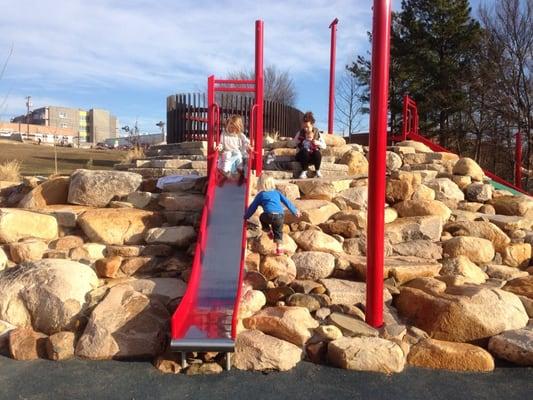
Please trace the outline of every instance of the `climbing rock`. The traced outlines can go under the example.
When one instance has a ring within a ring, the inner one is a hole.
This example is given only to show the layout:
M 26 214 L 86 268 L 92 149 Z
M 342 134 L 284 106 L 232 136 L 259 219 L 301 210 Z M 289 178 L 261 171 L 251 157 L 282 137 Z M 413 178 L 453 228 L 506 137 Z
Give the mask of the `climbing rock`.
M 312 329 L 318 327 L 318 322 L 314 320 L 308 310 L 303 307 L 292 307 L 282 306 L 280 307 L 269 307 L 260 311 L 253 316 L 242 320 L 245 328 L 259 330 L 266 334 L 288 341 L 298 346 L 302 346 L 312 335 Z
M 425 185 L 421 184 L 421 185 L 417 186 L 416 190 L 413 193 L 411 197 L 412 200 L 418 200 L 416 201 L 425 200 L 435 200 L 436 195 L 434 190 Z
M 170 316 L 164 305 L 154 299 L 150 300 L 147 296 L 135 291 L 129 285 L 119 285 L 110 289 L 104 300 L 97 305 L 93 311 L 86 327 L 76 346 L 76 356 L 89 359 L 136 358 L 153 357 L 161 353 L 164 348 L 168 322 Z
M 465 343 L 459 343 L 443 341 L 429 338 L 421 340 L 411 348 L 407 358 L 408 364 L 414 366 L 435 369 L 442 369 L 456 371 L 487 372 L 494 370 L 494 361 L 490 353 L 480 347 Z
M 4 250 L 0 246 L 0 271 L 4 270 L 7 266 L 9 261 L 7 256 Z
M 294 203 L 297 208 L 301 213 L 300 219 L 294 216 L 287 210 L 285 213 L 285 223 L 289 224 L 302 221 L 317 225 L 326 221 L 334 214 L 340 211 L 336 205 L 330 202 L 323 200 L 296 200 Z
M 195 194 L 185 194 L 176 192 L 172 193 L 165 192 L 160 195 L 159 200 L 159 205 L 160 205 L 167 210 L 172 211 L 201 211 L 203 207 L 205 202 L 205 198 L 203 195 Z
M 528 276 L 514 279 L 508 282 L 503 288 L 505 290 L 513 293 L 517 295 L 521 295 L 533 300 L 533 274 Z
M 5 208 L 0 208 L 0 244 L 5 243 L 11 243 L 30 238 L 46 240 L 52 240 L 57 238 L 58 234 L 58 224 L 56 219 L 52 216 L 24 210 Z
M 363 153 L 356 151 L 352 150 L 345 153 L 341 158 L 340 163 L 348 165 L 349 169 L 349 174 L 357 176 L 362 175 L 368 175 L 368 165 L 369 167 L 368 161 Z
M 434 260 L 438 260 L 442 258 L 442 247 L 435 243 L 428 240 L 415 240 L 396 244 L 392 246 L 393 253 L 402 256 L 412 256 L 427 259 Z
M 303 307 L 309 310 L 309 312 L 314 312 L 318 310 L 321 306 L 321 305 L 318 299 L 312 295 L 300 293 L 294 293 L 288 297 L 286 304 L 289 306 L 298 307 Z
M 477 202 L 485 202 L 491 200 L 492 196 L 493 186 L 489 184 L 477 183 L 472 183 L 466 187 L 465 191 L 467 200 Z
M 0 277 L 0 319 L 18 326 L 31 326 L 40 332 L 51 334 L 65 330 L 72 330 L 76 328 L 79 318 L 85 310 L 87 293 L 99 286 L 96 274 L 90 267 L 70 260 L 52 259 L 45 259 L 38 261 L 22 264 L 3 273 Z
M 173 245 L 177 247 L 184 248 L 188 247 L 190 244 L 195 242 L 197 234 L 192 226 L 173 226 L 173 227 L 151 228 L 145 234 L 145 242 L 151 244 L 164 244 Z
M 296 232 L 292 233 L 292 237 L 297 244 L 302 249 L 306 251 L 312 251 L 325 252 L 333 254 L 342 253 L 343 251 L 342 244 L 340 243 L 334 238 L 322 232 L 311 230 L 300 232 Z
M 526 271 L 522 271 L 516 268 L 503 265 L 486 265 L 485 271 L 490 278 L 497 279 L 505 280 L 505 281 L 514 279 L 522 277 L 526 277 L 529 275 Z
M 410 181 L 406 180 L 392 179 L 388 179 L 386 183 L 386 198 L 387 202 L 391 204 L 395 204 L 402 201 L 411 199 L 414 192 L 413 186 Z
M 290 282 L 294 280 L 296 276 L 297 272 L 295 264 L 293 260 L 289 257 L 284 255 L 280 256 L 268 256 L 264 257 L 260 265 L 260 272 L 269 280 L 275 280 L 278 278 L 283 277 Z
M 489 342 L 488 347 L 489 351 L 496 356 L 519 365 L 529 366 L 533 366 L 533 330 L 529 329 L 519 329 L 506 331 L 498 335 L 492 337 Z
M 444 259 L 440 273 L 443 276 L 463 276 L 465 283 L 480 284 L 484 283 L 488 278 L 487 274 L 467 257 L 462 255 L 456 256 L 458 257 Z
M 271 256 L 276 254 L 276 244 L 266 235 L 264 234 L 253 240 L 251 245 L 252 251 L 258 253 L 262 255 L 271 255 Z M 295 253 L 297 249 L 297 246 L 293 239 L 288 235 L 284 234 L 283 237 L 283 241 L 282 245 L 285 250 L 289 255 Z
M 434 190 L 436 195 L 436 200 L 439 200 L 447 204 L 455 202 L 462 201 L 465 199 L 464 194 L 460 188 L 453 181 L 448 178 L 438 178 L 427 183 L 427 186 Z
M 526 196 L 504 196 L 493 199 L 492 204 L 495 209 L 497 214 L 501 214 L 509 216 L 525 216 L 533 207 L 533 201 L 530 197 Z
M 48 246 L 44 241 L 32 239 L 28 239 L 23 241 L 15 243 L 11 243 L 9 246 L 11 260 L 16 263 L 21 263 L 27 261 L 34 261 L 42 259 L 44 254 L 48 250 Z
M 75 335 L 73 332 L 59 332 L 50 336 L 46 340 L 46 350 L 48 359 L 57 361 L 62 360 L 66 360 L 74 357 L 74 353 Z
M 351 179 L 334 180 L 332 179 L 307 179 L 305 180 L 296 180 L 294 181 L 303 195 L 302 199 L 311 200 L 324 200 L 331 201 L 337 194 L 339 192 L 350 188 Z
M 267 335 L 258 330 L 251 330 L 240 333 L 237 337 L 235 345 L 234 365 L 237 369 L 246 370 L 262 371 L 267 370 L 277 370 L 284 371 L 292 369 L 303 358 L 303 353 L 300 347 L 288 342 L 269 335 Z
M 483 170 L 481 168 L 475 161 L 470 158 L 465 157 L 459 159 L 453 168 L 453 175 L 464 175 L 469 176 L 473 179 L 477 181 L 482 181 L 484 176 Z
M 186 375 L 190 376 L 197 375 L 210 375 L 217 374 L 223 372 L 223 368 L 219 364 L 212 362 L 207 362 L 209 363 L 193 364 L 188 367 L 186 371 Z
M 349 189 L 341 191 L 338 195 L 334 200 L 334 202 L 342 201 L 346 203 L 349 208 L 356 210 L 366 210 L 368 202 L 368 188 L 365 186 L 360 186 L 358 187 L 353 187 Z
M 499 228 L 493 223 L 486 221 L 457 221 L 446 224 L 444 228 L 445 231 L 450 233 L 454 236 L 471 236 L 486 239 L 492 242 L 496 251 L 501 253 L 506 249 L 510 242 L 510 238 Z
M 333 341 L 328 344 L 327 357 L 331 364 L 340 368 L 363 371 L 371 371 L 387 373 L 396 372 L 401 372 L 405 364 L 405 357 L 403 352 L 399 345 L 393 342 L 383 339 L 375 337 L 345 337 Z
M 330 235 L 340 235 L 345 238 L 351 238 L 359 236 L 360 231 L 356 223 L 352 221 L 348 220 L 339 220 L 335 221 L 329 221 L 320 225 L 320 228 L 326 233 Z
M 400 293 L 395 302 L 396 307 L 402 316 L 409 319 L 415 326 L 425 331 L 433 338 L 447 341 L 466 342 L 488 338 L 507 330 L 524 328 L 528 321 L 528 317 L 520 300 L 517 296 L 499 289 L 494 289 L 477 286 L 465 286 L 448 287 L 444 293 L 438 293 L 433 290 L 402 287 Z
M 331 254 L 323 252 L 313 251 L 305 251 L 294 254 L 292 257 L 296 267 L 296 279 L 307 279 L 315 281 L 319 279 L 326 278 L 332 274 L 335 267 L 335 257 Z
M 400 217 L 429 216 L 436 215 L 440 217 L 444 223 L 451 217 L 451 210 L 444 204 L 437 200 L 406 200 L 395 205 L 394 207 L 397 211 Z
M 356 282 L 333 278 L 321 279 L 320 282 L 326 289 L 328 296 L 331 298 L 332 304 L 341 304 L 352 305 L 360 303 L 364 304 L 366 301 L 366 283 L 362 282 Z M 390 301 L 392 297 L 387 289 L 384 289 L 383 297 L 385 302 Z
M 378 331 L 370 326 L 360 319 L 345 314 L 334 312 L 328 317 L 328 321 L 333 324 L 340 329 L 345 336 L 372 336 L 376 337 L 380 334 Z
M 144 236 L 148 230 L 154 227 L 158 227 L 162 225 L 162 219 L 160 215 L 153 212 L 135 209 L 99 209 L 84 212 L 78 219 L 78 223 L 88 237 L 92 241 L 110 245 L 139 244 L 144 242 Z
M 78 236 L 72 235 L 68 235 L 59 238 L 51 242 L 49 246 L 51 250 L 52 249 L 60 251 L 68 251 L 74 248 L 83 246 L 84 242 L 82 238 Z
M 74 172 L 71 176 L 68 194 L 68 203 L 92 206 L 97 207 L 106 207 L 112 199 L 127 196 L 138 189 L 142 181 L 142 176 L 136 173 L 117 171 L 95 171 L 79 169 Z
M 517 244 L 512 244 L 505 248 L 505 250 L 502 255 L 503 255 L 503 263 L 509 266 L 523 268 L 528 266 L 530 262 L 532 254 L 532 249 L 531 244 L 527 243 L 515 243 Z
M 463 255 L 469 258 L 472 262 L 480 264 L 491 262 L 494 257 L 495 253 L 493 244 L 488 240 L 480 238 L 464 236 L 458 236 L 443 242 L 443 253 L 449 257 L 455 257 Z
M 432 153 L 433 151 L 426 145 L 420 142 L 415 141 L 411 140 L 406 140 L 395 144 L 395 146 L 404 147 L 409 147 L 414 148 L 416 152 L 421 153 Z
M 68 193 L 70 181 L 69 177 L 55 177 L 44 182 L 30 191 L 29 193 L 25 195 L 18 205 L 19 208 L 36 209 L 44 208 L 48 205 L 61 204 L 67 204 Z
M 243 319 L 251 316 L 260 310 L 265 306 L 266 302 L 266 298 L 263 292 L 259 290 L 249 290 L 244 293 L 241 299 L 239 310 L 239 319 Z
M 399 218 L 393 222 L 386 225 L 385 230 L 385 235 L 391 244 L 395 244 L 415 240 L 429 240 L 433 242 L 439 241 L 442 233 L 442 219 L 438 216 L 423 216 L 419 217 L 411 217 Z
M 399 155 L 392 151 L 387 151 L 386 156 L 386 166 L 388 171 L 393 171 L 397 170 L 401 168 L 403 163 L 402 159 Z
M 22 327 L 11 330 L 9 338 L 9 348 L 11 357 L 16 360 L 35 360 L 39 358 L 46 358 L 46 340 L 47 336 L 41 333 L 33 331 L 30 327 Z

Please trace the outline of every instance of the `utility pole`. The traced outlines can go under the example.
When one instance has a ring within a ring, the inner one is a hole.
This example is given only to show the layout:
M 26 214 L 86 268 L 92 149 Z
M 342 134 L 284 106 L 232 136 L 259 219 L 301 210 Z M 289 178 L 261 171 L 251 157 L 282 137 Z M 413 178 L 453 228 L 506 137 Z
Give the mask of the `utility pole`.
M 32 96 L 26 96 L 26 102 L 27 112 L 26 116 L 27 132 L 27 138 L 29 141 L 29 121 L 30 107 L 32 106 L 31 97 Z

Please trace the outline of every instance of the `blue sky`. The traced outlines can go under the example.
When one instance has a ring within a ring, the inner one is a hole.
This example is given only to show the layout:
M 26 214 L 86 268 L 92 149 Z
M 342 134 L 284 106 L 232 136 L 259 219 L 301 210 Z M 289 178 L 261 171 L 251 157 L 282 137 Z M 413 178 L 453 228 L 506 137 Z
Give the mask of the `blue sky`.
M 321 129 L 327 126 L 327 107 L 330 33 L 328 26 L 335 17 L 339 18 L 337 58 L 337 75 L 342 74 L 344 65 L 369 49 L 366 33 L 371 27 L 371 0 L 271 0 L 240 1 L 226 0 L 113 0 L 61 0 L 0 0 L 0 70 L 13 44 L 13 52 L 0 85 L 0 121 L 25 112 L 25 96 L 32 95 L 34 108 L 47 105 L 60 105 L 83 108 L 106 108 L 119 117 L 121 125 L 133 125 L 137 117 L 142 131 L 157 132 L 156 122 L 166 119 L 166 96 L 180 92 L 205 91 L 207 76 L 213 74 L 223 78 L 227 72 L 253 67 L 254 59 L 254 21 L 260 17 L 265 23 L 265 62 L 290 71 L 298 91 L 297 108 L 314 111 Z M 401 0 L 393 0 L 393 9 L 399 9 Z M 474 0 L 471 4 L 475 10 L 481 0 Z

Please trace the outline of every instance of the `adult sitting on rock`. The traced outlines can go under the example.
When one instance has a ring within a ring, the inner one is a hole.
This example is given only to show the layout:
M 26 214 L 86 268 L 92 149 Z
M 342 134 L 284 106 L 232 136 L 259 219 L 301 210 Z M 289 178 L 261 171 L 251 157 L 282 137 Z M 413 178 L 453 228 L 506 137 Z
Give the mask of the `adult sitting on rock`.
M 320 150 L 326 148 L 326 145 L 320 134 L 319 130 L 314 126 L 315 120 L 312 112 L 306 112 L 303 117 L 302 124 L 302 128 L 295 136 L 293 140 L 293 146 L 297 146 L 299 150 L 296 156 L 296 160 L 301 163 L 302 171 L 299 177 L 301 179 L 307 178 L 307 171 L 310 163 L 315 166 L 316 177 L 320 178 L 322 175 L 320 171 L 321 160 L 322 158 Z

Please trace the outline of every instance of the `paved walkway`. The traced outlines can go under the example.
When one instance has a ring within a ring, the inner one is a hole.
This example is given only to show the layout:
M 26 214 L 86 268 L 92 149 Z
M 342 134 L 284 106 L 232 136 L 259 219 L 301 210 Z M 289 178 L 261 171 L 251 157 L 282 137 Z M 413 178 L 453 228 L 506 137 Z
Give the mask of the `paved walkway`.
M 78 360 L 55 362 L 43 360 L 28 362 L 16 361 L 0 356 L 0 399 L 20 400 L 35 399 L 187 399 L 271 400 L 284 399 L 351 399 L 379 400 L 404 399 L 413 400 L 500 399 L 511 400 L 533 398 L 533 368 L 499 367 L 495 372 L 486 374 L 470 373 L 453 373 L 410 368 L 401 374 L 387 375 L 349 371 L 314 365 L 304 362 L 290 372 L 265 374 L 237 371 L 211 376 L 164 375 L 158 372 L 147 362 L 123 362 L 111 361 L 93 362 Z

